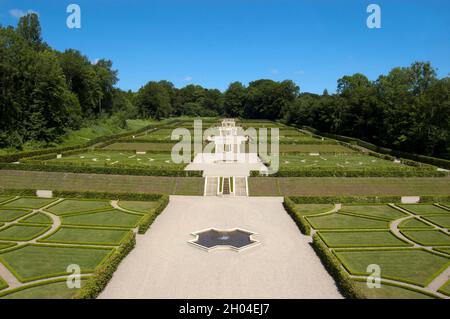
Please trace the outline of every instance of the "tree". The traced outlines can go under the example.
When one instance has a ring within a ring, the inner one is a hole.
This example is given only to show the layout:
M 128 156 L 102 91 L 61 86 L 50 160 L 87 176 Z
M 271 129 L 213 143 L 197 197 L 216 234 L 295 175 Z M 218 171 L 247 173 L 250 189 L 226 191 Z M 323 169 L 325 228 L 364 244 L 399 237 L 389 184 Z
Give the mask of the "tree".
M 171 106 L 171 101 L 170 94 L 167 89 L 165 85 L 154 81 L 150 81 L 144 86 L 139 90 L 136 99 L 136 103 L 140 113 L 145 119 L 151 117 L 159 120 L 170 115 L 172 107 Z
M 30 13 L 21 17 L 19 20 L 16 32 L 26 40 L 36 49 L 40 48 L 42 44 L 41 29 L 39 19 L 37 13 Z
M 243 84 L 240 82 L 232 82 L 229 86 L 224 95 L 224 111 L 227 116 L 234 117 L 242 117 L 244 114 L 244 106 L 246 101 L 246 97 L 247 91 Z

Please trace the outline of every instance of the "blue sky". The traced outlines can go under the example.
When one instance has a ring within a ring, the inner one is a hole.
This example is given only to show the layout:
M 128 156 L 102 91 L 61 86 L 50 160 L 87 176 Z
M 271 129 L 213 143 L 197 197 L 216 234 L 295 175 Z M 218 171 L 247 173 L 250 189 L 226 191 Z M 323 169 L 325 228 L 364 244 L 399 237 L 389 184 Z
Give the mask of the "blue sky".
M 385 1 L 339 0 L 131 0 L 0 0 L 0 21 L 2 25 L 16 25 L 19 15 L 29 10 L 39 12 L 45 41 L 58 50 L 70 48 L 78 49 L 93 61 L 99 58 L 110 58 L 119 72 L 119 88 L 136 90 L 150 80 L 170 79 L 178 88 L 191 83 L 224 90 L 233 81 L 247 82 L 261 78 L 269 78 L 275 80 L 292 79 L 300 86 L 301 91 L 321 93 L 325 87 L 331 92 L 335 92 L 337 79 L 344 75 L 362 72 L 372 79 L 396 66 L 406 66 L 416 60 L 429 61 L 438 69 L 438 76 L 447 76 L 450 71 L 450 0 L 389 0 Z M 66 8 L 71 2 L 81 5 L 82 28 L 78 30 L 66 28 Z M 371 3 L 379 4 L 382 11 L 382 29 L 367 29 L 366 24 L 367 14 L 366 7 Z

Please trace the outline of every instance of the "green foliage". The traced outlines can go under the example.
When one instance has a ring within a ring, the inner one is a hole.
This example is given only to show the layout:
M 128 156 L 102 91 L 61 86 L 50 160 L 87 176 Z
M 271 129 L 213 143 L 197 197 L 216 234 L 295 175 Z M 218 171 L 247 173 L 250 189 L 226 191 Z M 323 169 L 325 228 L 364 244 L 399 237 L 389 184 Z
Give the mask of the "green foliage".
M 310 235 L 311 229 L 310 225 L 309 224 L 301 213 L 299 213 L 295 204 L 289 197 L 285 197 L 283 203 L 283 205 L 285 209 L 295 222 L 302 233 L 306 235 Z
M 169 202 L 169 198 L 167 195 L 163 195 L 159 201 L 159 205 L 156 207 L 151 209 L 141 220 L 139 224 L 138 234 L 144 234 L 148 229 L 159 214 L 165 209 Z
M 126 257 L 131 250 L 135 247 L 136 241 L 134 233 L 130 233 L 122 242 L 122 243 L 97 269 L 89 280 L 85 284 L 77 293 L 74 298 L 77 299 L 95 299 L 104 289 L 122 260 Z
M 360 289 L 354 283 L 350 278 L 347 273 L 343 268 L 340 262 L 330 250 L 320 237 L 316 233 L 313 236 L 313 247 L 325 267 L 335 280 L 339 289 L 344 296 L 348 298 L 357 299 L 363 299 L 365 298 Z

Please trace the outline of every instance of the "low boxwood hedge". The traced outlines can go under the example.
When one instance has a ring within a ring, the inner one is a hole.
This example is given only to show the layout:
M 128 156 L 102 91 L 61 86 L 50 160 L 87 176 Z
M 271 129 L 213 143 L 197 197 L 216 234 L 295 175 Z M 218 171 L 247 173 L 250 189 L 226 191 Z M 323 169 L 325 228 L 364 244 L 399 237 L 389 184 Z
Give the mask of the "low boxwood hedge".
M 74 299 L 95 299 L 103 290 L 106 286 L 122 260 L 124 259 L 135 246 L 136 242 L 135 233 L 132 232 L 124 239 L 119 247 L 110 255 L 109 255 L 95 271 L 92 276 L 88 279 L 82 288 L 78 291 L 74 297 Z
M 400 169 L 382 169 L 378 168 L 364 169 L 348 169 L 344 168 L 340 169 L 318 168 L 311 168 L 284 169 L 282 168 L 275 173 L 268 176 L 271 177 L 443 177 L 448 175 L 449 173 L 427 168 L 413 168 L 415 167 Z M 255 177 L 261 176 L 260 171 L 252 171 L 250 176 Z
M 158 206 L 152 209 L 147 213 L 144 216 L 139 223 L 138 233 L 140 234 L 144 234 L 149 228 L 159 214 L 165 209 L 169 202 L 169 196 L 163 194 L 159 200 L 159 202 Z
M 424 163 L 440 167 L 447 169 L 450 169 L 450 160 L 428 156 L 409 153 L 378 146 L 359 139 L 345 136 L 328 133 L 321 132 L 310 127 L 303 126 L 303 130 L 304 129 L 313 133 L 352 144 L 354 144 L 365 148 L 378 153 L 387 154 L 399 158 L 407 159 L 412 161 Z
M 401 201 L 401 196 L 291 196 L 286 198 L 290 199 L 294 204 L 319 204 L 342 203 L 393 203 Z
M 184 177 L 202 177 L 202 171 L 185 171 L 177 167 L 169 168 L 165 167 L 141 168 L 121 167 L 117 166 L 113 167 L 97 167 L 91 166 L 71 165 L 66 163 L 57 165 L 38 163 L 23 163 L 18 164 L 0 163 L 0 170 L 18 170 L 33 171 L 56 172 L 84 173 L 91 174 L 129 175 L 142 176 L 168 176 L 175 177 L 179 176 Z
M 297 225 L 301 232 L 302 233 L 306 235 L 310 235 L 311 231 L 311 227 L 307 221 L 302 215 L 298 214 L 295 206 L 295 202 L 293 201 L 288 197 L 284 197 L 283 205 L 285 209 Z
M 334 254 L 330 250 L 320 237 L 316 233 L 313 236 L 313 241 L 312 245 L 316 253 L 327 270 L 330 274 L 335 280 L 338 288 L 344 297 L 354 299 L 364 299 L 366 298 L 362 291 L 355 285 L 350 277 L 342 266 L 340 262 Z

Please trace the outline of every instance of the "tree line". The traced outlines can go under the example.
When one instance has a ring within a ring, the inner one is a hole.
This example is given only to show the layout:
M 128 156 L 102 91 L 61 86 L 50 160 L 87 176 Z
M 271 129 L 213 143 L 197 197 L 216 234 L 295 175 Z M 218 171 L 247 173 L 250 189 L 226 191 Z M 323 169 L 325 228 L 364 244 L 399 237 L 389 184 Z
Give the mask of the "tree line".
M 429 62 L 416 62 L 408 67 L 398 67 L 372 81 L 362 74 L 345 76 L 338 80 L 336 94 L 329 94 L 326 89 L 322 94 L 300 93 L 300 89 L 293 81 L 287 80 L 279 82 L 267 79 L 256 80 L 245 85 L 240 82 L 232 82 L 225 92 L 192 84 L 178 89 L 169 81 L 150 81 L 136 92 L 125 92 L 115 87 L 118 80 L 118 71 L 113 69 L 111 60 L 102 59 L 93 63 L 77 50 L 56 51 L 43 41 L 37 15 L 30 14 L 20 19 L 17 27 L 0 28 L 0 147 L 20 147 L 23 143 L 31 140 L 51 142 L 63 135 L 67 130 L 80 128 L 89 120 L 112 115 L 118 118 L 118 125 L 125 126 L 127 118 L 152 118 L 159 119 L 175 116 L 224 116 L 244 118 L 279 120 L 298 126 L 310 126 L 321 131 L 359 138 L 378 145 L 404 151 L 450 159 L 450 77 L 438 78 L 435 70 Z

